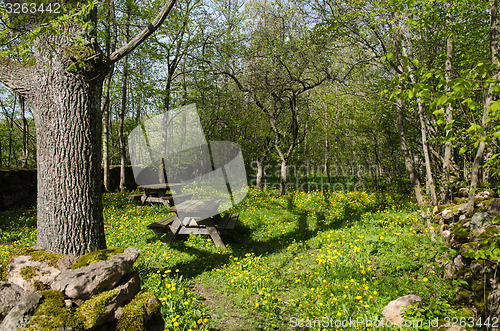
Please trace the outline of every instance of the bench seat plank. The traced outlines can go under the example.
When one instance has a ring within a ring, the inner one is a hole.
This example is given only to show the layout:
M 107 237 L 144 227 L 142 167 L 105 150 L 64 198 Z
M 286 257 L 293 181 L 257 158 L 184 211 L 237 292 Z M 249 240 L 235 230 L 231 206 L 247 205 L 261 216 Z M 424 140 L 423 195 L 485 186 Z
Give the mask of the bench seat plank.
M 162 233 L 166 233 L 170 231 L 170 224 L 176 219 L 176 215 L 169 215 L 167 217 L 148 225 L 147 228 L 148 229 L 152 230 L 156 233 L 160 234 Z

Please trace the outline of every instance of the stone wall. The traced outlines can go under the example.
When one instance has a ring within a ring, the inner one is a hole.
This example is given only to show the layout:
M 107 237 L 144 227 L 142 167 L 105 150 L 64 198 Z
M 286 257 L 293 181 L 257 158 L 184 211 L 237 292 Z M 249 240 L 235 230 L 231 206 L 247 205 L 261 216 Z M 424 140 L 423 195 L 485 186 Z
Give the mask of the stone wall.
M 471 214 L 467 212 L 467 199 L 468 193 L 465 188 L 461 193 L 462 197 L 455 198 L 452 204 L 436 206 L 433 211 L 429 211 L 422 215 L 427 221 L 434 237 L 441 236 L 451 250 L 448 256 L 437 257 L 437 262 L 444 266 L 446 278 L 456 280 L 459 287 L 456 292 L 456 299 L 461 303 L 472 307 L 477 318 L 485 319 L 500 316 L 500 278 L 499 265 L 500 251 L 498 245 L 500 241 L 500 225 L 496 223 L 500 213 L 500 198 L 494 198 L 494 191 L 487 191 L 479 192 L 475 198 L 474 210 Z M 490 330 L 498 330 L 497 327 Z
M 11 170 L 0 170 L 0 211 L 12 208 L 24 207 L 28 207 L 36 205 L 37 191 L 37 176 L 36 169 L 15 169 Z M 110 168 L 110 187 L 112 191 L 117 190 L 119 186 L 120 166 Z M 130 166 L 126 168 L 126 186 L 128 190 L 133 190 L 137 188 L 137 185 L 134 180 L 131 167 Z

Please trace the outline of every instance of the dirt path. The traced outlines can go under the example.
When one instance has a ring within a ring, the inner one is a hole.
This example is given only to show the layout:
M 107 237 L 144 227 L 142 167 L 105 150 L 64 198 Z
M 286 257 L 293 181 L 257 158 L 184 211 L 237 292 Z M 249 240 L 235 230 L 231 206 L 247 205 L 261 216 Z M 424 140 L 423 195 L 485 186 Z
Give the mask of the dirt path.
M 203 302 L 209 309 L 212 318 L 218 325 L 211 330 L 218 331 L 250 331 L 261 330 L 257 322 L 258 319 L 251 316 L 245 316 L 246 314 L 240 310 L 233 303 L 229 295 L 221 293 L 211 288 L 204 287 L 202 284 L 197 283 L 192 289 L 199 294 L 205 299 Z

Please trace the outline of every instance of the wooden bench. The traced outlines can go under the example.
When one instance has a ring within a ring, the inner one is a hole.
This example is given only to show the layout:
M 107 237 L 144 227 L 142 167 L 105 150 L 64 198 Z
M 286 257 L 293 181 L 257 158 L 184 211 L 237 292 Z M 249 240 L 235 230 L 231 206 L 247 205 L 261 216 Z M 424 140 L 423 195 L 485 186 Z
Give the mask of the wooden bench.
M 193 193 L 188 193 L 184 194 L 179 194 L 175 195 L 175 200 L 179 203 L 183 202 L 183 201 L 191 199 L 193 195 Z M 158 198 L 168 202 L 170 206 L 174 204 L 174 199 L 172 195 L 167 195 L 163 197 Z
M 170 224 L 176 219 L 176 215 L 169 215 L 167 217 L 148 225 L 147 229 L 153 230 L 156 234 L 162 234 L 170 232 Z
M 144 195 L 142 194 L 130 194 L 132 195 L 127 195 L 127 198 L 135 200 L 140 201 L 142 196 Z
M 220 221 L 216 223 L 216 227 L 219 233 L 224 234 L 228 234 L 232 232 L 234 230 L 235 226 L 239 219 L 239 213 L 229 213 L 224 215 L 224 216 Z

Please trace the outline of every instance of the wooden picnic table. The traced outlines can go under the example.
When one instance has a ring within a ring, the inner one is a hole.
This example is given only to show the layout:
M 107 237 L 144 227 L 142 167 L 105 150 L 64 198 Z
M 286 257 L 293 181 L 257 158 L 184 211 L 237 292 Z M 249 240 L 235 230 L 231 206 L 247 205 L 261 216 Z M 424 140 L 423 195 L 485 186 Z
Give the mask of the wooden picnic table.
M 167 190 L 172 190 L 176 192 L 176 200 L 188 199 L 192 197 L 192 194 L 177 194 L 177 192 L 180 192 L 183 184 L 179 183 L 160 183 L 162 184 L 139 185 L 137 188 L 145 191 L 141 194 L 136 195 L 132 195 L 129 197 L 139 199 L 142 206 L 147 202 L 152 202 L 161 203 L 168 207 L 173 205 L 173 198 L 172 194 L 167 194 Z
M 175 214 L 147 226 L 157 233 L 167 233 L 163 241 L 169 244 L 176 235 L 187 234 L 202 234 L 209 235 L 216 246 L 226 248 L 220 236 L 221 232 L 227 233 L 233 230 L 235 225 L 238 220 L 238 214 L 226 214 L 223 219 L 218 213 L 218 208 L 221 200 L 187 200 L 174 206 L 168 209 Z M 207 218 L 206 215 L 215 215 Z
M 217 211 L 221 200 L 187 200 L 168 209 L 177 215 L 170 227 L 170 233 L 167 233 L 165 240 L 166 243 L 170 242 L 176 234 L 204 234 L 209 235 L 216 246 L 226 248 L 215 226 L 216 219 L 221 217 L 220 216 Z M 215 215 L 207 218 L 202 218 L 207 215 Z M 179 215 L 183 215 L 183 219 L 179 219 Z

